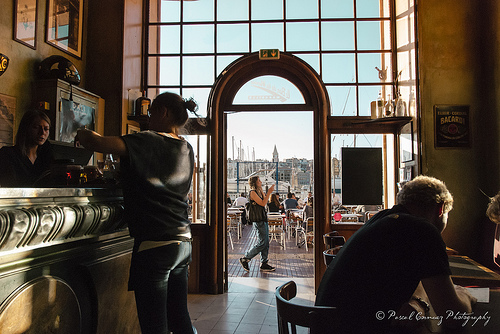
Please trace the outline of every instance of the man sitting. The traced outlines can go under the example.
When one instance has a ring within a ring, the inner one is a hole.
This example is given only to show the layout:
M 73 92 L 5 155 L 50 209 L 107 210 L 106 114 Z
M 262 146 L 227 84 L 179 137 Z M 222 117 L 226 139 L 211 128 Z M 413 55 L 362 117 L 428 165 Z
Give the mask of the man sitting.
M 420 176 L 406 184 L 397 196 L 397 204 L 392 208 L 378 213 L 350 238 L 326 270 L 317 292 L 316 305 L 339 307 L 341 322 L 333 325 L 339 325 L 339 333 L 390 333 L 391 321 L 397 311 L 413 297 L 424 297 L 426 293 L 437 315 L 443 317 L 441 326 L 458 326 L 462 323 L 454 323 L 453 317 L 447 317 L 448 312 L 471 312 L 471 306 L 476 301 L 465 288 L 454 286 L 451 279 L 446 247 L 441 235 L 447 223 L 447 215 L 452 208 L 453 198 L 443 183 L 435 178 Z M 420 281 L 422 282 L 425 293 L 413 295 Z
M 296 199 L 294 194 L 290 192 L 287 194 L 287 198 L 284 202 L 284 209 L 286 210 L 295 209 L 299 208 L 298 202 Z

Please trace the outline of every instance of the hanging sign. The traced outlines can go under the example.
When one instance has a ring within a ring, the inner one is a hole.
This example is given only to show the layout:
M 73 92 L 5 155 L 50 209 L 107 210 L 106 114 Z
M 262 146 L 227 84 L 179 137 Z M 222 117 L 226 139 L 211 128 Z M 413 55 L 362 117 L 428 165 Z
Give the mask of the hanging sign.
M 0 76 L 6 71 L 9 63 L 9 58 L 3 54 L 0 53 Z
M 470 147 L 470 135 L 469 112 L 469 105 L 434 105 L 435 125 L 435 148 L 459 148 Z

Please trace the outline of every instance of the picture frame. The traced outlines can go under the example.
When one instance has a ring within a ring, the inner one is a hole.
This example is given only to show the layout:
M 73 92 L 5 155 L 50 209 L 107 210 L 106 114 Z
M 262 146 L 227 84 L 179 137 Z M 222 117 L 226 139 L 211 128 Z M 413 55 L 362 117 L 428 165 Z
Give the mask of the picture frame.
M 471 143 L 470 120 L 470 105 L 434 105 L 434 112 L 435 134 L 435 148 L 470 148 Z
M 37 18 L 38 0 L 14 0 L 14 20 L 13 39 L 18 42 L 24 45 L 33 49 L 36 49 L 37 23 Z
M 136 126 L 129 123 L 127 125 L 127 134 L 132 134 L 140 132 L 140 128 Z
M 6 146 L 10 146 L 14 145 L 14 132 L 16 109 L 16 97 L 0 94 L 0 147 Z
M 57 48 L 78 58 L 81 58 L 82 46 L 83 22 L 83 0 L 48 0 L 47 4 L 46 41 L 49 44 Z

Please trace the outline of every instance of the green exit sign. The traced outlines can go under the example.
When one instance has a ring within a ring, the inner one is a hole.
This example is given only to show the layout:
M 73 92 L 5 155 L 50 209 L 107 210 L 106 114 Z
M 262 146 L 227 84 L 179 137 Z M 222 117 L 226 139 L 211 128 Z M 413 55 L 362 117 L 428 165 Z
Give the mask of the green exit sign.
M 279 59 L 280 57 L 280 53 L 279 49 L 261 49 L 259 52 L 259 59 L 263 60 L 266 59 Z

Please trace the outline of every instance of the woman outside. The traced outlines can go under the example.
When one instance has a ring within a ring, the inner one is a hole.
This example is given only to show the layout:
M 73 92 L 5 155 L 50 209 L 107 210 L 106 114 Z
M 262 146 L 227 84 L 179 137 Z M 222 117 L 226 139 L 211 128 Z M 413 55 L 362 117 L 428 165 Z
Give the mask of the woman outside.
M 32 187 L 35 183 L 45 172 L 49 170 L 53 159 L 52 152 L 48 139 L 51 122 L 49 118 L 45 112 L 37 110 L 31 110 L 26 112 L 21 120 L 16 136 L 16 141 L 14 146 L 0 148 L 0 187 Z
M 104 137 L 92 131 L 79 129 L 75 143 L 80 142 L 85 148 L 95 151 L 120 155 L 120 161 L 125 211 L 124 216 L 127 220 L 130 234 L 134 239 L 129 281 L 129 289 L 134 291 L 142 334 L 197 333 L 192 326 L 187 306 L 188 266 L 191 260 L 191 237 L 190 222 L 188 218 L 188 195 L 191 185 L 194 163 L 193 149 L 189 143 L 178 136 L 178 129 L 184 125 L 188 118 L 187 110 L 195 112 L 198 106 L 192 99 L 184 100 L 178 94 L 164 93 L 156 97 L 150 107 L 150 130 L 118 137 Z
M 249 271 L 249 261 L 258 254 L 260 253 L 261 257 L 261 264 L 260 269 L 263 271 L 273 271 L 276 269 L 268 264 L 269 242 L 269 228 L 266 216 L 262 221 L 254 221 L 253 224 L 257 231 L 258 237 L 258 241 L 256 245 L 245 253 L 244 257 L 240 258 L 240 262 L 245 271 Z M 251 189 L 249 194 L 250 200 L 250 207 L 255 206 L 258 210 L 260 206 L 265 213 L 265 207 L 275 186 L 273 183 L 266 195 L 263 191 L 262 184 L 258 176 L 251 176 L 249 179 L 249 185 Z
M 269 199 L 268 206 L 268 211 L 271 212 L 277 212 L 277 214 L 280 210 L 280 203 L 277 195 L 278 194 L 272 193 Z

